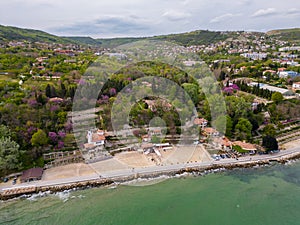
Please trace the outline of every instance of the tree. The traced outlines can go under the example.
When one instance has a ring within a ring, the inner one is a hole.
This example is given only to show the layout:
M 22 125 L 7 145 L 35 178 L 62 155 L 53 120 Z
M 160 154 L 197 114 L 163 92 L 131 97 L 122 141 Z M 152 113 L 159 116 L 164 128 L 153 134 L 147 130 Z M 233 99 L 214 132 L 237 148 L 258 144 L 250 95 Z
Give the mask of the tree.
M 19 146 L 16 142 L 11 139 L 11 135 L 13 134 L 6 126 L 2 125 L 0 127 L 0 176 L 6 175 L 7 173 L 20 168 L 21 164 L 19 159 L 20 157 L 21 151 L 19 151 Z
M 9 128 L 4 125 L 0 125 L 0 138 L 6 137 L 10 137 L 12 134 L 12 133 Z
M 48 143 L 48 139 L 46 134 L 43 130 L 39 129 L 38 130 L 36 133 L 34 133 L 31 139 L 31 143 L 32 145 L 37 147 L 40 146 L 46 145 Z
M 238 122 L 235 127 L 235 131 L 237 139 L 244 140 L 249 140 L 251 137 L 252 126 L 251 122 L 247 119 L 243 118 L 240 118 L 238 121 Z
M 275 137 L 270 136 L 266 136 L 264 137 L 263 138 L 263 144 L 262 142 L 263 147 L 265 147 L 267 152 L 270 151 L 274 150 L 278 150 L 278 143 Z
M 284 98 L 282 94 L 278 92 L 276 92 L 272 94 L 271 100 L 278 104 L 278 103 L 282 102 Z
M 266 136 L 270 136 L 274 137 L 276 134 L 276 129 L 274 125 L 270 124 L 266 125 L 263 129 L 263 134 Z
M 51 98 L 51 88 L 49 84 L 47 84 L 45 92 L 45 95 L 49 98 Z
M 199 100 L 199 89 L 197 85 L 195 84 L 185 83 L 182 85 L 184 89 L 190 97 L 196 106 L 198 104 Z
M 64 98 L 65 98 L 66 94 L 67 90 L 66 92 L 66 88 L 64 84 L 65 83 L 61 83 L 61 97 Z
M 226 136 L 230 138 L 232 137 L 233 123 L 231 117 L 227 115 L 226 118 Z

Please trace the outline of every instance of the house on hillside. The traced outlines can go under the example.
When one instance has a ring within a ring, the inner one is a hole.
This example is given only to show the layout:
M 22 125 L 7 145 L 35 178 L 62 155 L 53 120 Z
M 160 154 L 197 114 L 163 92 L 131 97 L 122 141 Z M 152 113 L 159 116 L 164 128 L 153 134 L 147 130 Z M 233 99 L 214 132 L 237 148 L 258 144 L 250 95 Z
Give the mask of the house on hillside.
M 278 73 L 279 77 L 282 78 L 286 78 L 291 77 L 291 78 L 295 77 L 299 75 L 297 72 L 293 71 L 282 71 Z
M 197 118 L 194 120 L 194 124 L 200 126 L 201 128 L 202 129 L 207 126 L 208 122 L 206 119 L 202 118 Z
M 232 146 L 238 146 L 244 151 L 251 153 L 255 153 L 257 150 L 257 148 L 255 147 L 256 146 L 250 143 L 240 141 L 236 141 L 232 143 Z
M 203 130 L 203 134 L 206 136 L 211 137 L 215 137 L 219 136 L 219 132 L 215 129 L 211 127 L 205 127 Z
M 267 84 L 263 84 L 261 83 L 259 84 L 261 89 L 269 90 L 270 91 L 274 92 L 278 92 L 282 94 L 282 95 L 286 97 L 291 96 L 295 95 L 294 94 L 292 91 L 284 88 L 281 88 L 273 86 Z
M 87 143 L 86 147 L 90 147 L 89 148 L 93 146 L 95 147 L 99 146 L 103 146 L 105 145 L 105 141 L 106 139 L 104 131 L 102 130 L 93 131 L 89 130 L 87 134 L 87 139 L 88 143 Z
M 293 82 L 292 89 L 295 91 L 300 90 L 300 82 L 295 82 L 294 84 Z

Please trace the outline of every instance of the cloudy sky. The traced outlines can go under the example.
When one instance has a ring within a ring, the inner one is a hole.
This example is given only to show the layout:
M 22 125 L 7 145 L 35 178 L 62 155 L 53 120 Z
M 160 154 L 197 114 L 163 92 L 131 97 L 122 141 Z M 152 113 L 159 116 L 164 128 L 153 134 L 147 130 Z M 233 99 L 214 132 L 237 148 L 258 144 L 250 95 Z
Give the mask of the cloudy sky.
M 296 0 L 214 0 L 98 0 L 10 0 L 1 2 L 0 13 L 0 24 L 14 26 L 39 29 L 58 35 L 67 35 L 103 37 L 146 36 L 184 32 L 200 29 L 219 30 L 247 30 L 266 31 L 278 28 L 287 28 L 300 27 L 300 1 Z

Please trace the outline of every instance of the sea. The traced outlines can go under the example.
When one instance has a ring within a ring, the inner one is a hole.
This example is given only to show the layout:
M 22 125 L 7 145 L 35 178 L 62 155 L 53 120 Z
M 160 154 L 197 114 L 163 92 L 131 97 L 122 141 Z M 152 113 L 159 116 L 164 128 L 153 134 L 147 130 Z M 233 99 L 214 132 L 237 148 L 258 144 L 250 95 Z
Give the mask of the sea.
M 42 197 L 34 196 L 30 198 L 16 199 L 0 203 L 0 224 L 43 224 L 68 225 L 79 224 L 85 225 L 92 224 L 117 225 L 228 225 L 300 225 L 300 162 L 295 162 L 289 165 L 275 164 L 270 166 L 257 168 L 239 169 L 200 176 L 191 176 L 161 180 L 157 182 L 144 182 L 124 185 L 112 186 L 51 194 Z

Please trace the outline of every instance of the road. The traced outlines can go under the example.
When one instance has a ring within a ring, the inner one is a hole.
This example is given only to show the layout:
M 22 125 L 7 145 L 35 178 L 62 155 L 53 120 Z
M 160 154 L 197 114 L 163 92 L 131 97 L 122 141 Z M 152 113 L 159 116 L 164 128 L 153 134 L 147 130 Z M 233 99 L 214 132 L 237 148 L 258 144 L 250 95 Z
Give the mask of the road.
M 100 175 L 94 175 L 73 177 L 60 179 L 49 181 L 36 181 L 28 183 L 25 183 L 14 185 L 8 183 L 5 185 L 1 185 L 0 192 L 4 190 L 13 188 L 34 187 L 42 187 L 49 186 L 62 185 L 93 180 L 106 179 L 126 178 L 131 176 L 140 175 L 146 176 L 161 173 L 176 172 L 182 169 L 195 168 L 205 168 L 216 165 L 221 168 L 222 166 L 231 165 L 254 163 L 257 162 L 271 160 L 278 160 L 290 158 L 293 156 L 300 154 L 300 147 L 297 147 L 286 150 L 270 155 L 258 155 L 242 157 L 238 160 L 234 159 L 222 159 L 218 161 L 205 162 L 199 163 L 190 163 L 170 165 L 157 166 L 153 166 L 144 168 L 135 168 L 119 170 L 112 171 L 100 173 Z

